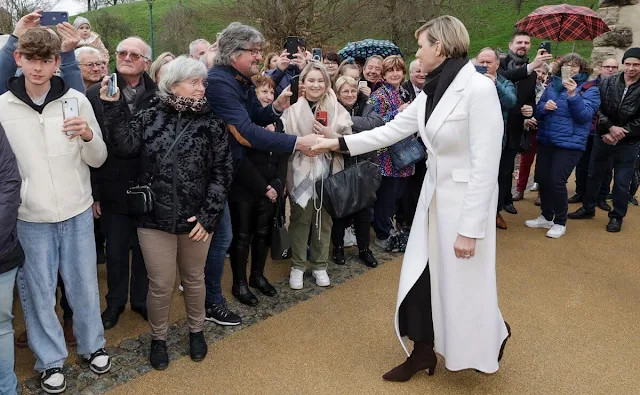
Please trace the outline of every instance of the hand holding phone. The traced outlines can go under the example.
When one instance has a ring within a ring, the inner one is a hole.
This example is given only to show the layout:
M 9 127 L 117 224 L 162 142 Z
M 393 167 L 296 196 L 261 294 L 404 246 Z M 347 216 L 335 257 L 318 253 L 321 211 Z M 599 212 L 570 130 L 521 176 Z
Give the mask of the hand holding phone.
M 285 43 L 284 47 L 287 51 L 289 54 L 289 59 L 293 59 L 295 54 L 299 52 L 300 41 L 299 37 L 295 36 L 290 36 L 285 39 Z
M 117 79 L 117 75 L 116 73 L 112 73 L 109 78 L 109 81 L 107 87 L 107 97 L 111 98 L 115 96 L 118 91 Z
M 317 121 L 323 125 L 324 126 L 328 126 L 328 115 L 327 111 L 317 111 L 315 115 Z

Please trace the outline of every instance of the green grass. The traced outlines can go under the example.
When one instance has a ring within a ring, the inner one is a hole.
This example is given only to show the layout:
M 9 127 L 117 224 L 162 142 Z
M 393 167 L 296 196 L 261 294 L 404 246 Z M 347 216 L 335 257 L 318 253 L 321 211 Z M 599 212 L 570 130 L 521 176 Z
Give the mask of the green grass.
M 452 0 L 453 6 L 450 13 L 460 18 L 468 28 L 471 38 L 471 57 L 484 47 L 498 47 L 506 51 L 514 23 L 539 6 L 547 4 L 558 4 L 558 1 L 538 0 L 525 0 L 519 14 L 516 9 L 512 0 Z M 182 0 L 183 5 L 196 11 L 206 17 L 196 22 L 200 36 L 214 41 L 216 33 L 222 30 L 226 25 L 234 20 L 229 11 L 234 0 Z M 149 10 L 146 1 L 133 2 L 83 14 L 91 21 L 96 12 L 108 12 L 119 16 L 131 27 L 133 33 L 149 41 Z M 369 37 L 384 38 L 384 34 L 377 26 L 369 26 L 368 29 L 351 32 L 345 35 L 344 39 L 328 44 L 339 50 L 347 41 L 362 39 Z M 156 36 L 163 28 L 158 21 L 176 4 L 177 0 L 155 0 L 153 9 Z M 590 57 L 592 47 L 591 42 L 575 42 L 576 51 L 586 58 Z M 561 43 L 557 52 L 555 42 L 552 47 L 554 53 L 563 54 L 572 50 L 574 42 Z M 592 0 L 571 0 L 571 4 L 592 7 L 599 2 Z M 415 47 L 402 49 L 408 59 L 414 57 Z M 531 57 L 542 40 L 533 39 Z M 156 54 L 164 50 L 160 45 L 156 42 Z M 415 18 L 417 22 L 420 18 L 419 11 Z

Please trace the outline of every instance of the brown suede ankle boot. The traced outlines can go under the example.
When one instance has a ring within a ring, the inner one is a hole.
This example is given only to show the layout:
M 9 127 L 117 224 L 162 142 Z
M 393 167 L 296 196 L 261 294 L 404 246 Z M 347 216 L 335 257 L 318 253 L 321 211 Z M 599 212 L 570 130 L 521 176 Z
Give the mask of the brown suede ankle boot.
M 383 377 L 384 380 L 396 382 L 405 382 L 418 372 L 424 370 L 430 376 L 435 373 L 437 362 L 437 358 L 433 348 L 433 343 L 427 342 L 415 342 L 413 351 L 410 356 L 405 362 L 386 373 Z

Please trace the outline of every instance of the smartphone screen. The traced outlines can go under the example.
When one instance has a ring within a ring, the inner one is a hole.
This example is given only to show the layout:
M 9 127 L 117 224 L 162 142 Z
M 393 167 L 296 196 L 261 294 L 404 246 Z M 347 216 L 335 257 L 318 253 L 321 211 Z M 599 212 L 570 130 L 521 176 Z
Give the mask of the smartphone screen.
M 368 87 L 368 82 L 366 80 L 362 80 L 358 82 L 358 86 L 359 90 L 360 88 L 364 88 Z
M 290 98 L 290 104 L 292 105 L 296 103 L 298 99 L 299 91 L 299 76 L 296 76 L 291 79 L 291 83 L 290 87 L 292 94 Z
M 62 12 L 58 11 L 52 11 L 48 12 L 41 12 L 40 24 L 43 26 L 54 26 L 60 23 L 68 22 L 68 13 L 63 11 Z
M 79 109 L 78 100 L 75 98 L 68 98 L 62 100 L 63 119 L 65 119 L 76 116 L 79 116 Z M 67 131 L 65 135 L 70 136 L 76 132 L 72 131 Z
M 316 114 L 316 120 L 324 126 L 327 126 L 328 124 L 328 113 L 325 111 L 317 111 Z

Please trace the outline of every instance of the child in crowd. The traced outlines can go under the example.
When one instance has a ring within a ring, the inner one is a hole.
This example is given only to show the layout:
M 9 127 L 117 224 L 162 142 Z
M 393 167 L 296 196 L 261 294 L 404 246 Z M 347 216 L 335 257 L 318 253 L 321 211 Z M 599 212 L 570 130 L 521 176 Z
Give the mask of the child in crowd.
M 74 26 L 80 35 L 81 39 L 77 46 L 77 47 L 88 46 L 92 47 L 96 49 L 100 52 L 101 56 L 101 60 L 109 62 L 109 53 L 105 46 L 102 42 L 99 35 L 96 33 L 91 31 L 91 26 L 90 22 L 85 18 L 80 16 L 75 19 Z

